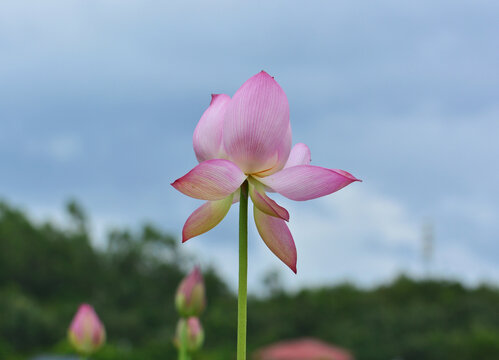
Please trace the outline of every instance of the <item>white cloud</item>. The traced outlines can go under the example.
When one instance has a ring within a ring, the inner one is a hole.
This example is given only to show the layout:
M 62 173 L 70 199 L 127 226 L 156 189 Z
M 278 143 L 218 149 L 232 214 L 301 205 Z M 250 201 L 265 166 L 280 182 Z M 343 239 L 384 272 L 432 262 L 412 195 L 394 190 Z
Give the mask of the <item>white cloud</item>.
M 408 208 L 396 200 L 378 193 L 364 184 L 355 184 L 333 195 L 316 200 L 309 204 L 288 203 L 292 216 L 290 226 L 296 241 L 299 259 L 299 274 L 296 285 L 288 278 L 289 283 L 292 287 L 333 282 L 345 279 L 351 279 L 366 285 L 388 279 L 401 271 L 417 271 L 418 266 L 417 259 L 419 248 L 420 227 L 418 221 L 412 217 Z

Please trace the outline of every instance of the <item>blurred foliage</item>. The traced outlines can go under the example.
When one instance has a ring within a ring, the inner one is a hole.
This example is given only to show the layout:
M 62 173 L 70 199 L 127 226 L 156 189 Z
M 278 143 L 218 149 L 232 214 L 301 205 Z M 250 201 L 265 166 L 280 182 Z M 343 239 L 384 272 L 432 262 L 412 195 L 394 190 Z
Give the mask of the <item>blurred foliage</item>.
M 65 340 L 67 328 L 79 304 L 86 301 L 94 306 L 107 329 L 108 343 L 93 359 L 151 360 L 177 358 L 171 342 L 178 317 L 174 309 L 173 298 L 176 287 L 193 262 L 177 249 L 177 240 L 148 223 L 137 233 L 122 228 L 110 232 L 106 243 L 93 247 L 88 231 L 87 216 L 79 203 L 71 200 L 66 208 L 71 222 L 66 228 L 49 223 L 38 224 L 28 219 L 24 213 L 0 202 L 0 360 L 22 360 L 41 353 L 71 354 L 72 350 Z M 267 287 L 267 296 L 250 298 L 248 328 L 250 351 L 279 340 L 310 336 L 350 349 L 358 359 L 444 360 L 499 359 L 499 289 L 485 285 L 471 289 L 452 281 L 432 280 L 417 281 L 401 276 L 391 284 L 368 290 L 360 289 L 350 284 L 303 290 L 292 295 L 283 291 L 276 273 L 270 273 L 264 280 Z M 206 333 L 205 347 L 194 360 L 227 360 L 235 358 L 236 326 L 237 309 L 235 296 L 212 268 L 204 271 L 209 306 L 201 319 Z

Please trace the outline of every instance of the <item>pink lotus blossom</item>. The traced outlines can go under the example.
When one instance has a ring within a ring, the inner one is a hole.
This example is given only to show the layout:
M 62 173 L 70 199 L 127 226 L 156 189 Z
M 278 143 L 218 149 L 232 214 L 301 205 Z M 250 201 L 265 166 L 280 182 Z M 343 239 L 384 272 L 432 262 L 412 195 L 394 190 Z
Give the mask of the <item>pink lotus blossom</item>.
M 68 332 L 69 340 L 78 352 L 87 355 L 93 353 L 101 347 L 105 341 L 106 336 L 104 327 L 94 310 L 93 307 L 87 304 L 82 304 L 79 308 L 71 323 Z
M 272 252 L 296 273 L 297 256 L 294 241 L 286 223 L 289 219 L 289 212 L 267 196 L 266 192 L 277 192 L 290 199 L 300 201 L 313 199 L 330 194 L 356 181 L 360 181 L 348 172 L 336 169 L 331 169 L 310 165 L 311 157 L 309 148 L 300 142 L 291 149 L 292 141 L 288 101 L 284 92 L 275 79 L 263 71 L 248 79 L 231 98 L 224 94 L 213 95 L 210 105 L 201 118 L 194 132 L 193 140 L 194 150 L 199 164 L 172 184 L 177 190 L 191 197 L 208 201 L 188 217 L 183 229 L 183 242 L 212 229 L 225 217 L 232 204 L 239 200 L 239 188 L 246 179 L 249 184 L 249 193 L 254 205 L 254 219 L 260 236 Z

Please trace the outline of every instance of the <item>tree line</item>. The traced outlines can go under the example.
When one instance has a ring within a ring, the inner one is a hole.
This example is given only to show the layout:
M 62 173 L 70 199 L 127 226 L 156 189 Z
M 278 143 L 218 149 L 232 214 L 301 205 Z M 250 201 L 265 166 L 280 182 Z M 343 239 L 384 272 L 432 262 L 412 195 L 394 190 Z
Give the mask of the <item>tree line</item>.
M 49 222 L 39 223 L 30 220 L 24 212 L 4 202 L 0 202 L 0 359 L 11 360 L 29 359 L 36 354 L 71 354 L 71 349 L 66 338 L 67 328 L 79 304 L 85 302 L 93 305 L 107 328 L 107 344 L 92 359 L 148 360 L 175 359 L 176 353 L 172 343 L 177 319 L 173 301 L 176 288 L 194 261 L 180 250 L 178 240 L 150 223 L 137 230 L 115 229 L 109 232 L 105 243 L 95 248 L 89 234 L 87 216 L 78 202 L 70 201 L 66 207 L 69 220 L 65 226 Z M 349 349 L 358 360 L 444 360 L 499 359 L 499 288 L 492 284 L 469 288 L 457 282 L 438 279 L 416 280 L 402 275 L 389 284 L 370 289 L 362 289 L 348 283 L 303 290 L 292 294 L 282 290 L 276 277 L 268 276 L 268 295 L 249 298 L 248 340 L 249 352 L 277 341 L 302 337 L 314 337 Z M 201 319 L 206 335 L 205 346 L 194 360 L 229 360 L 235 358 L 237 298 L 214 268 L 204 269 L 208 306 Z

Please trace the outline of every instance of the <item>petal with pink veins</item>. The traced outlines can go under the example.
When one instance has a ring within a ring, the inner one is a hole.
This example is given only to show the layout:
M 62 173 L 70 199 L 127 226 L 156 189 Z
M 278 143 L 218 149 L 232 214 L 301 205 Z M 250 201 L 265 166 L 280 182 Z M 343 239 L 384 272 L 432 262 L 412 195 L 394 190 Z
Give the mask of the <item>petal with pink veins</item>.
M 355 181 L 361 181 L 346 171 L 334 169 L 328 169 L 316 166 L 308 165 L 299 165 L 286 168 L 270 176 L 257 179 L 261 182 L 275 191 L 290 199 L 299 201 L 308 200 L 324 196 L 332 193 L 346 186 Z
M 225 158 L 222 141 L 222 127 L 226 106 L 231 100 L 229 96 L 224 94 L 213 94 L 211 102 L 208 108 L 203 114 L 194 131 L 193 140 L 193 145 L 196 156 L 199 162 L 212 159 Z
M 194 237 L 209 231 L 221 222 L 228 212 L 232 204 L 234 195 L 232 194 L 223 199 L 214 201 L 208 201 L 192 213 L 187 220 L 183 228 L 182 235 L 182 243 Z
M 175 188 L 184 194 L 194 198 L 205 200 L 220 200 L 228 196 L 237 190 L 245 180 L 247 176 L 241 171 L 237 165 L 228 160 L 220 159 L 215 159 L 202 162 L 191 170 L 191 171 L 171 184 Z
M 254 205 L 254 217 L 256 226 L 261 237 L 270 250 L 295 273 L 296 273 L 297 254 L 295 244 L 292 236 L 284 220 L 273 216 L 268 215 L 261 211 Z
M 229 159 L 235 162 L 247 174 L 265 171 L 274 167 L 279 163 L 279 158 L 287 159 L 291 146 L 291 141 L 281 141 L 287 136 L 289 125 L 289 106 L 287 98 L 284 92 L 277 82 L 266 72 L 262 71 L 245 82 L 235 94 L 227 106 L 223 126 L 223 143 Z
M 289 157 L 284 167 L 285 168 L 291 167 L 299 165 L 309 165 L 311 161 L 311 153 L 309 148 L 306 144 L 300 143 L 296 143 L 291 150 Z
M 281 137 L 282 139 L 275 156 L 274 155 L 275 162 L 273 166 L 261 172 L 255 173 L 256 176 L 262 177 L 270 175 L 277 172 L 283 168 L 290 154 L 289 149 L 291 148 L 292 138 L 291 126 L 289 126 L 284 136 Z
M 249 194 L 251 198 L 254 205 L 261 211 L 268 215 L 280 218 L 286 221 L 289 221 L 289 215 L 288 211 L 284 208 L 280 206 L 273 200 L 266 195 L 263 185 L 253 180 L 249 180 Z

